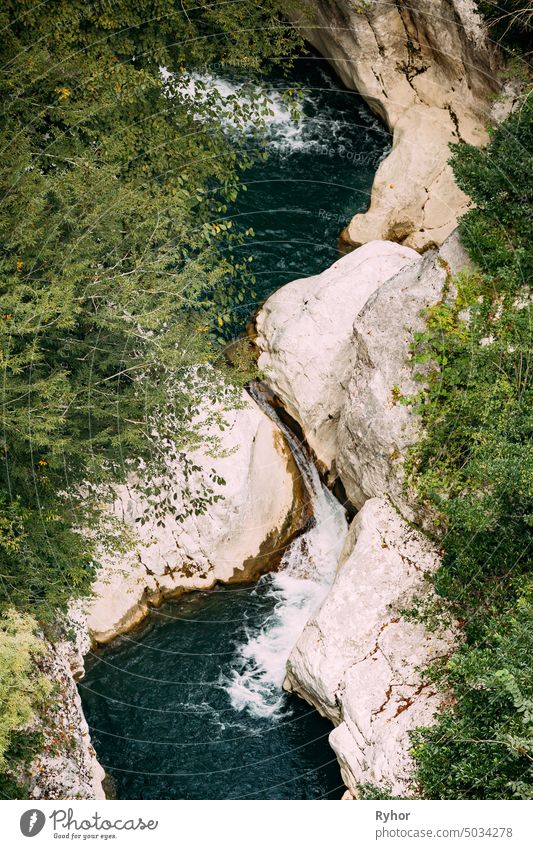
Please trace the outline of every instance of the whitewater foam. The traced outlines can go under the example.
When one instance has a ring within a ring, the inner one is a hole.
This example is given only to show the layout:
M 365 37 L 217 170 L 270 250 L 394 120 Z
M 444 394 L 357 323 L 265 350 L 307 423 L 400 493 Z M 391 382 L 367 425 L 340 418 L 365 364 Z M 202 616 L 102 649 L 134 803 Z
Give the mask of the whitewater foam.
M 267 585 L 267 592 L 275 601 L 273 613 L 260 629 L 248 629 L 243 643 L 236 647 L 236 658 L 231 664 L 232 671 L 221 680 L 234 708 L 239 711 L 247 710 L 258 717 L 272 717 L 283 715 L 284 698 L 282 688 L 288 657 L 313 611 L 322 603 L 334 579 L 338 561 L 348 529 L 345 510 L 319 479 L 318 472 L 304 450 L 259 393 L 254 393 L 254 397 L 275 421 L 289 439 L 294 456 L 306 484 L 312 502 L 314 521 L 312 527 L 294 541 L 283 557 L 279 571 L 261 579 L 262 585 Z
M 160 72 L 164 80 L 174 80 L 174 94 L 190 104 L 191 110 L 200 120 L 202 115 L 195 112 L 194 106 L 199 102 L 212 104 L 217 117 L 229 132 L 252 133 L 258 129 L 258 121 L 264 124 L 267 146 L 277 153 L 291 153 L 304 150 L 308 153 L 324 154 L 324 147 L 341 155 L 352 148 L 351 134 L 354 124 L 354 112 L 344 116 L 323 102 L 317 107 L 315 90 L 301 91 L 299 97 L 294 95 L 294 87 L 270 83 L 243 83 L 208 72 L 186 72 L 177 80 L 163 67 Z M 377 119 L 371 120 L 358 101 L 354 101 L 354 110 L 361 118 L 361 131 L 385 132 Z M 332 91 L 330 81 L 324 76 L 324 91 Z

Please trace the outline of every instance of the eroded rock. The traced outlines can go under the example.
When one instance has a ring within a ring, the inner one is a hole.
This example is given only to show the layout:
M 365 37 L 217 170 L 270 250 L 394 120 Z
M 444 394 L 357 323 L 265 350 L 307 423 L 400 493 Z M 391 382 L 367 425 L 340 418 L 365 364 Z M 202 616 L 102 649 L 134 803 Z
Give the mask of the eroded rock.
M 412 606 L 414 598 L 425 599 L 430 591 L 427 578 L 439 565 L 439 552 L 431 542 L 402 519 L 386 499 L 370 499 L 352 522 L 333 586 L 321 607 L 309 621 L 289 658 L 285 686 L 311 703 L 337 726 L 330 734 L 330 742 L 338 758 L 344 782 L 352 795 L 357 798 L 359 784 L 368 783 L 391 787 L 394 795 L 407 795 L 410 791 L 411 762 L 409 731 L 419 726 L 430 724 L 443 696 L 422 678 L 420 669 L 448 653 L 453 642 L 453 634 L 429 632 L 421 623 L 406 617 L 404 611 Z
M 415 251 L 390 242 L 380 241 L 367 244 L 340 259 L 321 274 L 289 283 L 273 294 L 259 312 L 256 320 L 257 336 L 256 343 L 260 349 L 259 366 L 265 373 L 269 384 L 293 418 L 302 426 L 307 440 L 323 469 L 330 469 L 338 452 L 337 431 L 340 413 L 345 402 L 347 385 L 354 361 L 352 334 L 353 322 L 372 293 L 404 266 L 420 258 Z
M 183 496 L 185 482 L 182 469 L 178 463 L 171 467 L 163 488 L 170 492 L 173 511 L 167 510 L 163 517 L 146 511 L 147 503 L 135 485 L 118 487 L 114 513 L 133 534 L 133 545 L 123 556 L 105 560 L 94 587 L 95 596 L 87 608 L 89 633 L 95 642 L 104 643 L 127 631 L 146 616 L 150 606 L 188 590 L 211 588 L 215 583 L 250 580 L 262 574 L 281 553 L 285 545 L 299 528 L 303 517 L 303 487 L 289 448 L 282 434 L 254 402 L 243 392 L 243 407 L 223 413 L 228 428 L 222 433 L 211 434 L 220 438 L 216 457 L 208 454 L 212 439 L 207 434 L 202 448 L 192 453 L 189 459 L 201 469 L 194 473 L 194 482 L 208 485 L 219 499 L 209 505 L 204 513 L 179 519 L 186 500 Z M 212 479 L 213 473 L 225 482 L 220 484 Z
M 259 361 L 270 385 L 292 417 L 298 421 L 323 470 L 329 472 L 331 480 L 339 476 L 350 504 L 359 509 L 368 498 L 387 495 L 406 518 L 424 523 L 414 496 L 404 486 L 404 463 L 408 450 L 420 436 L 421 420 L 406 401 L 422 389 L 414 374 L 421 369 L 411 362 L 410 347 L 416 332 L 425 330 L 425 309 L 452 295 L 450 277 L 471 264 L 455 231 L 437 251 L 428 252 L 424 255 L 390 242 L 371 242 L 344 257 L 320 275 L 290 283 L 269 298 L 257 317 Z
M 52 682 L 55 688 L 38 722 L 43 734 L 43 745 L 38 755 L 32 762 L 27 773 L 21 777 L 28 786 L 28 798 L 61 800 L 80 799 L 104 799 L 105 795 L 102 783 L 106 774 L 98 761 L 90 737 L 89 729 L 84 715 L 80 697 L 75 682 L 83 673 L 83 656 L 88 652 L 90 645 L 85 620 L 80 605 L 76 603 L 70 609 L 68 623 L 69 635 L 53 644 L 45 640 L 46 652 L 39 662 L 40 669 Z
M 353 366 L 340 416 L 338 431 L 337 471 L 344 485 L 348 499 L 359 509 L 368 498 L 387 495 L 405 517 L 411 520 L 419 519 L 415 497 L 406 491 L 404 481 L 404 463 L 409 447 L 417 441 L 421 431 L 420 417 L 415 414 L 411 406 L 402 402 L 420 392 L 421 384 L 414 379 L 416 370 L 410 360 L 410 348 L 415 332 L 425 330 L 423 311 L 444 297 L 451 267 L 444 255 L 448 256 L 453 265 L 459 264 L 460 249 L 449 245 L 446 255 L 431 252 L 401 270 L 382 285 L 368 300 L 354 322 L 352 340 Z
M 369 212 L 355 216 L 344 232 L 345 241 L 355 246 L 377 239 L 392 239 L 421 251 L 440 245 L 456 226 L 457 218 L 466 209 L 466 197 L 455 184 L 447 161 L 449 157 L 448 142 L 462 140 L 481 146 L 487 142 L 485 126 L 489 117 L 494 92 L 498 90 L 497 74 L 499 58 L 488 37 L 486 28 L 473 0 L 413 0 L 409 3 L 383 3 L 378 0 L 327 0 L 310 0 L 304 4 L 287 4 L 287 13 L 306 37 L 333 66 L 346 85 L 357 90 L 394 133 L 393 148 L 376 173 Z

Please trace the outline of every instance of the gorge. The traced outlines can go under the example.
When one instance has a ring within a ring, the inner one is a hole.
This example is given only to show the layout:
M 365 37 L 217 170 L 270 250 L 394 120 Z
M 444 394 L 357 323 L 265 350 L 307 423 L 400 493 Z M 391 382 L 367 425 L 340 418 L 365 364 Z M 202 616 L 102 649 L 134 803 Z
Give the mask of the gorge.
M 98 758 L 112 778 L 119 797 L 196 798 L 340 798 L 342 783 L 328 741 L 329 723 L 281 690 L 287 657 L 305 622 L 331 584 L 346 531 L 342 508 L 322 484 L 304 449 L 286 427 L 278 421 L 300 470 L 313 526 L 291 544 L 277 571 L 248 586 L 215 589 L 206 594 L 190 594 L 150 614 L 150 625 L 86 659 L 87 673 L 78 685 Z M 254 253 L 258 302 L 296 276 L 321 270 L 335 258 L 337 232 L 354 208 L 366 206 L 375 165 L 386 152 L 388 138 L 356 94 L 343 90 L 322 59 L 299 59 L 292 77 L 269 82 L 274 111 L 268 123 L 268 159 L 247 175 L 248 190 L 231 212 L 232 218 L 257 234 L 241 250 Z M 303 117 L 297 122 L 283 105 L 279 91 L 297 82 L 304 86 Z M 94 610 L 88 623 L 99 640 L 117 632 L 117 618 L 109 631 Z M 253 304 L 235 305 L 237 327 L 248 321 Z M 287 491 L 266 455 L 270 486 Z M 224 522 L 232 499 L 222 486 L 223 499 L 216 508 Z M 258 475 L 246 497 L 257 500 L 265 484 Z M 240 507 L 233 535 L 243 537 L 246 520 Z M 122 575 L 112 585 L 130 607 Z M 224 92 L 233 90 L 231 81 L 215 78 L 213 83 Z M 172 740 L 176 720 L 185 744 Z M 109 619 L 109 606 L 101 604 L 103 618 Z M 287 497 L 283 509 L 298 510 Z M 266 515 L 271 522 L 274 515 L 270 503 Z M 134 620 L 129 614 L 124 621 L 127 628 Z M 238 438 L 248 438 L 240 425 Z M 198 555 L 191 566 L 198 573 Z M 245 465 L 250 462 L 245 456 L 237 461 Z M 262 515 L 255 506 L 255 521 Z
M 67 711 L 56 721 L 80 728 L 73 751 L 56 753 L 54 733 L 30 771 L 32 798 L 102 797 L 104 769 L 107 795 L 124 798 L 357 798 L 365 784 L 402 797 L 414 794 L 409 731 L 432 723 L 444 697 L 420 671 L 434 660 L 448 657 L 459 637 L 454 622 L 434 632 L 407 614 L 414 602 L 431 600 L 430 578 L 440 564 L 442 551 L 427 535 L 435 518 L 406 486 L 403 464 L 423 429 L 405 400 L 419 389 L 410 358 L 413 335 L 424 331 L 424 311 L 454 300 L 453 276 L 471 263 L 454 228 L 469 204 L 447 165 L 449 140 L 486 144 L 498 60 L 470 0 L 432 4 L 361 4 L 313 1 L 295 23 L 323 57 L 296 58 L 289 78 L 273 75 L 264 83 L 273 108 L 267 120 L 269 157 L 246 174 L 247 189 L 229 207 L 227 217 L 255 234 L 235 249 L 253 257 L 254 289 L 250 297 L 229 305 L 221 323 L 240 333 L 254 314 L 252 338 L 261 380 L 219 411 L 225 428 L 212 424 L 204 433 L 204 446 L 191 454 L 192 476 L 184 476 L 171 460 L 158 487 L 185 511 L 187 489 L 207 482 L 213 498 L 203 514 L 143 521 L 144 505 L 133 480 L 117 488 L 112 515 L 132 531 L 131 547 L 119 558 L 103 558 L 93 597 L 72 612 L 77 641 L 64 640 L 55 651 Z M 284 87 L 303 85 L 302 116 L 294 118 L 282 96 Z M 206 78 L 221 94 L 238 92 L 238 81 L 218 70 Z

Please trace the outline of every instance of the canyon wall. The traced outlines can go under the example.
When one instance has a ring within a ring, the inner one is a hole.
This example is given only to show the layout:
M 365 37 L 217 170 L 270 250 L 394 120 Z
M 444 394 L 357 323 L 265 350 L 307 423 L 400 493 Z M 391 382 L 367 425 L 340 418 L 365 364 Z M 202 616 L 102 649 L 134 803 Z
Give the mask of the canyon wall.
M 453 643 L 452 633 L 431 634 L 424 625 L 409 618 L 405 610 L 413 606 L 413 599 L 427 600 L 429 592 L 427 579 L 440 563 L 438 550 L 428 539 L 405 523 L 386 499 L 368 499 L 353 521 L 340 559 L 336 578 L 325 601 L 308 622 L 289 659 L 285 687 L 306 699 L 336 725 L 328 739 L 338 758 L 343 779 L 352 796 L 357 797 L 360 784 L 371 784 L 403 796 L 413 792 L 408 730 L 431 723 L 434 713 L 442 703 L 442 694 L 423 677 L 420 669 L 447 655 Z
M 86 625 L 86 617 L 80 604 L 72 603 L 66 620 L 58 624 L 61 634 L 54 643 L 43 638 L 45 651 L 38 662 L 40 670 L 53 684 L 54 689 L 35 725 L 33 730 L 40 732 L 43 740 L 40 752 L 18 778 L 28 787 L 28 798 L 61 800 L 68 799 L 105 799 L 103 784 L 105 773 L 98 761 L 91 740 L 76 682 L 84 673 L 84 657 L 91 648 Z
M 376 785 L 395 795 L 414 795 L 409 731 L 430 723 L 446 698 L 427 682 L 421 670 L 453 650 L 456 632 L 436 634 L 406 612 L 432 593 L 428 579 L 439 563 L 439 551 L 412 523 L 430 528 L 431 521 L 405 483 L 403 466 L 409 450 L 420 436 L 421 423 L 405 400 L 420 389 L 409 351 L 415 332 L 424 330 L 424 309 L 454 296 L 452 275 L 470 263 L 455 232 L 458 219 L 468 209 L 469 200 L 455 183 L 448 161 L 450 141 L 483 146 L 487 141 L 486 123 L 499 117 L 492 103 L 500 87 L 497 78 L 500 59 L 472 0 L 420 0 L 388 2 L 377 0 L 308 0 L 303 4 L 287 3 L 287 13 L 309 42 L 330 62 L 346 86 L 357 90 L 393 133 L 392 151 L 377 170 L 368 212 L 355 216 L 341 235 L 355 252 L 317 277 L 289 284 L 267 301 L 257 318 L 259 358 L 273 389 L 299 424 L 331 484 L 338 478 L 350 503 L 357 509 L 329 596 L 308 622 L 289 659 L 285 686 L 305 698 L 336 725 L 329 740 L 338 758 L 348 798 L 357 798 L 362 784 Z M 396 255 L 383 265 L 383 253 L 391 251 L 391 242 L 399 243 Z
M 355 216 L 342 235 L 350 246 L 357 246 L 376 239 L 393 240 L 420 251 L 439 246 L 455 228 L 458 217 L 466 211 L 469 200 L 455 184 L 448 160 L 450 142 L 465 141 L 475 145 L 484 145 L 488 138 L 485 127 L 489 118 L 494 95 L 499 89 L 497 74 L 500 60 L 473 0 L 418 0 L 387 2 L 380 0 L 307 0 L 303 3 L 286 3 L 286 13 L 306 38 L 332 65 L 345 85 L 358 91 L 393 132 L 393 146 L 390 154 L 381 164 L 375 177 L 369 211 Z
M 451 276 L 469 263 L 456 232 L 449 237 L 438 252 L 433 250 L 421 256 L 415 251 L 390 242 L 374 241 L 354 250 L 318 276 L 299 280 L 282 287 L 267 300 L 256 318 L 259 367 L 264 370 L 269 385 L 301 427 L 330 483 L 339 478 L 353 507 L 360 508 L 368 498 L 387 496 L 405 518 L 425 523 L 414 497 L 404 488 L 403 465 L 409 448 L 419 436 L 419 420 L 404 401 L 421 389 L 410 360 L 409 347 L 415 332 L 424 330 L 423 311 L 454 292 L 448 291 Z

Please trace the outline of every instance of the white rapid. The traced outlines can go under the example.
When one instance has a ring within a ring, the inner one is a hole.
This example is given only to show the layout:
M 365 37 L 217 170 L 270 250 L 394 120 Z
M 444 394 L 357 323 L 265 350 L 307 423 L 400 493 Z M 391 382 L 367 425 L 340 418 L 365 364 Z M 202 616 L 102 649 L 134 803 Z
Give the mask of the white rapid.
M 349 161 L 353 143 L 350 133 L 358 114 L 361 118 L 361 130 L 365 121 L 368 125 L 369 117 L 362 103 L 355 99 L 351 112 L 341 113 L 334 105 L 329 105 L 327 95 L 334 90 L 331 79 L 322 72 L 318 70 L 321 84 L 313 89 L 301 88 L 298 96 L 287 97 L 287 90 L 296 91 L 296 85 L 267 79 L 251 83 L 228 78 L 207 70 L 184 72 L 180 79 L 175 79 L 175 92 L 182 100 L 189 101 L 192 112 L 198 102 L 211 103 L 221 123 L 227 130 L 248 133 L 254 130 L 258 112 L 252 110 L 247 117 L 236 110 L 236 106 L 259 110 L 265 126 L 267 148 L 274 152 L 290 154 L 299 151 L 329 156 L 332 149 Z M 370 119 L 373 130 L 384 134 L 379 121 Z M 165 68 L 160 68 L 163 80 L 168 81 L 173 77 Z M 323 92 L 325 96 L 317 104 L 317 92 Z
M 320 480 L 317 470 L 306 452 L 294 435 L 283 423 L 257 387 L 252 387 L 250 393 L 281 429 L 289 442 L 293 455 L 305 482 L 312 506 L 313 518 L 310 528 L 295 540 L 284 555 L 278 572 L 268 575 L 261 579 L 275 602 L 273 612 L 260 629 L 249 628 L 245 641 L 236 649 L 237 657 L 230 675 L 220 682 L 228 692 L 234 709 L 247 710 L 260 717 L 272 716 L 280 711 L 283 703 L 282 687 L 287 659 L 312 612 L 321 604 L 334 578 L 337 564 L 348 529 L 345 510 Z

